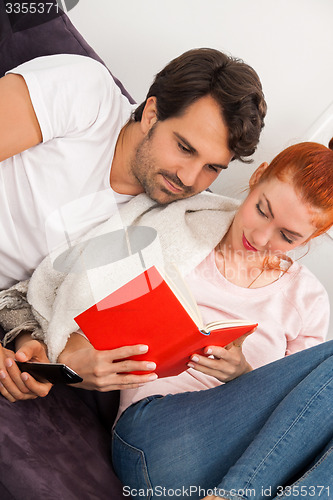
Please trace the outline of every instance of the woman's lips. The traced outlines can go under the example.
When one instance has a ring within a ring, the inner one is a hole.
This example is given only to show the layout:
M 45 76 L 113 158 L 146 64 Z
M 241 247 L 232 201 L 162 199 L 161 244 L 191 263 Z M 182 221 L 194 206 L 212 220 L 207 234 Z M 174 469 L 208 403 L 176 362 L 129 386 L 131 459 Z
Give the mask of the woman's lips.
M 249 243 L 244 234 L 243 235 L 242 239 L 243 245 L 244 246 L 246 250 L 253 251 L 259 251 Z

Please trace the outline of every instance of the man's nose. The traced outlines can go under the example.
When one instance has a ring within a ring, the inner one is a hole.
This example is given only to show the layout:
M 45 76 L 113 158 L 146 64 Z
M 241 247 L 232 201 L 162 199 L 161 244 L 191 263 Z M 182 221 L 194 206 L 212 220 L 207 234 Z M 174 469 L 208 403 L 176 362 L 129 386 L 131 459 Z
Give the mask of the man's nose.
M 186 186 L 190 187 L 194 186 L 202 170 L 202 164 L 192 162 L 185 165 L 179 167 L 177 171 L 177 175 L 181 182 Z

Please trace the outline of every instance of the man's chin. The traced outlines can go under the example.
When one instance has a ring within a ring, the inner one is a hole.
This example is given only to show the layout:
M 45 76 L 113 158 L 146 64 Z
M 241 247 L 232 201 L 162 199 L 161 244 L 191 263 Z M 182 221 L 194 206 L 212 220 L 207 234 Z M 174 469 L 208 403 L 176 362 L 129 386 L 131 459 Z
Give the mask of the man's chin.
M 191 193 L 189 194 L 184 192 L 178 193 L 171 193 L 168 191 L 161 190 L 157 191 L 159 192 L 147 193 L 147 194 L 152 200 L 162 205 L 164 205 L 187 198 L 194 196 L 195 193 Z

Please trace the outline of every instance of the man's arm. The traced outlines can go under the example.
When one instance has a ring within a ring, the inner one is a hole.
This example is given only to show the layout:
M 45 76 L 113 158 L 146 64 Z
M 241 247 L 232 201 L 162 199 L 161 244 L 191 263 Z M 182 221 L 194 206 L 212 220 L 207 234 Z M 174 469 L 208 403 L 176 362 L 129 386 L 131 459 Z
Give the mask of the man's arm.
M 32 104 L 27 86 L 23 77 L 15 74 L 9 74 L 0 79 L 0 162 L 42 142 L 42 133 Z

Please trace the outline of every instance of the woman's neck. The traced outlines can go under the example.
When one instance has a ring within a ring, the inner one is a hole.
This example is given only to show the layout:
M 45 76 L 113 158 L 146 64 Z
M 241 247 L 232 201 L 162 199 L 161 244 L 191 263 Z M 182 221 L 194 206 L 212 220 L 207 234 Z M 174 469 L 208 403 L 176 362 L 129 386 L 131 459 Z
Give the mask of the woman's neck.
M 236 285 L 245 288 L 257 288 L 265 286 L 274 282 L 279 279 L 282 270 L 280 266 L 281 262 L 280 258 L 261 254 L 257 255 L 255 252 L 251 252 L 239 250 L 235 250 L 223 239 L 215 249 L 215 260 L 218 270 L 227 280 Z

